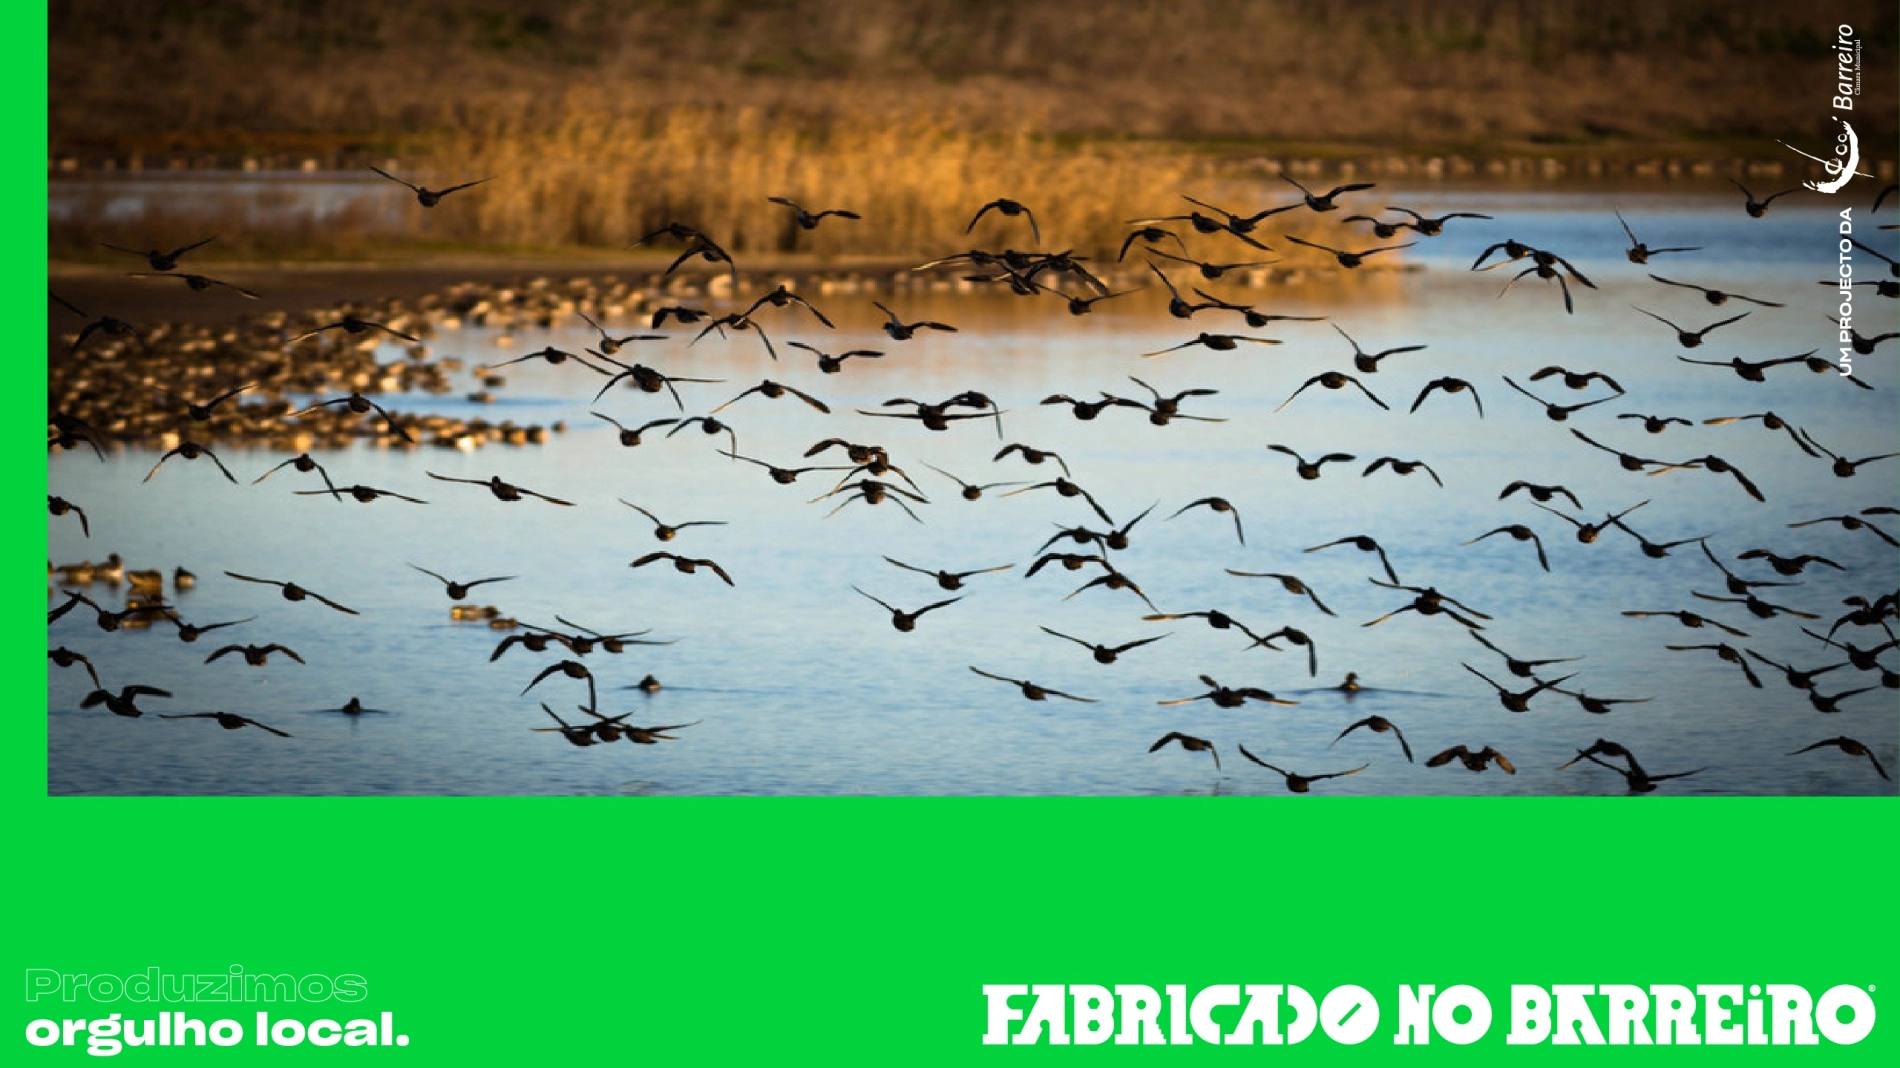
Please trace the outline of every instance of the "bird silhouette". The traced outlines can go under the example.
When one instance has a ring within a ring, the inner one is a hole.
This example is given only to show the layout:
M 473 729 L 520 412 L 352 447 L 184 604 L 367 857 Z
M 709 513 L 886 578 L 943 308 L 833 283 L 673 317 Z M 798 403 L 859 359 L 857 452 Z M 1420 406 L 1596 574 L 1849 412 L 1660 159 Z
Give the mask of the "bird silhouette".
M 1226 573 L 1239 577 L 1258 578 L 1268 578 L 1277 580 L 1285 591 L 1296 596 L 1304 596 L 1311 600 L 1315 607 L 1325 614 L 1331 616 L 1336 614 L 1322 602 L 1312 588 L 1299 578 L 1288 574 L 1251 572 L 1227 569 Z
M 1191 697 L 1158 701 L 1157 705 L 1170 707 L 1206 700 L 1212 701 L 1217 708 L 1240 708 L 1249 700 L 1256 700 L 1263 703 L 1286 707 L 1298 706 L 1299 702 L 1279 698 L 1270 692 L 1256 687 L 1243 687 L 1235 688 L 1223 686 L 1210 676 L 1200 675 L 1199 680 L 1210 688 L 1209 692 Z
M 1282 180 L 1293 186 L 1301 192 L 1304 206 L 1315 212 L 1326 212 L 1337 210 L 1339 206 L 1334 199 L 1344 193 L 1374 188 L 1376 183 L 1353 183 L 1340 185 L 1323 194 L 1316 194 L 1306 186 L 1282 172 L 1279 176 Z
M 1040 236 L 1039 227 L 1032 212 L 1024 205 L 1017 201 L 1005 198 L 998 198 L 983 205 L 975 214 L 966 228 L 965 234 L 971 232 L 976 224 L 987 212 L 994 210 L 1006 217 L 1014 218 L 1020 216 L 1026 218 L 1032 229 L 1032 238 L 1040 245 Z
M 1214 744 L 1208 740 L 1178 732 L 1169 732 L 1150 746 L 1149 753 L 1155 752 L 1172 742 L 1179 743 L 1183 749 L 1192 752 L 1207 751 L 1212 756 L 1218 773 L 1221 769 L 1218 751 Z
M 434 472 L 424 471 L 428 476 L 439 481 L 476 485 L 487 488 L 497 500 L 509 503 L 519 502 L 525 497 L 532 497 L 555 505 L 573 507 L 572 502 L 559 499 L 503 481 L 499 476 L 492 476 L 488 479 L 469 479 L 438 475 Z
M 1326 245 L 1311 241 L 1289 234 L 1287 240 L 1299 245 L 1332 254 L 1339 266 L 1345 269 L 1355 269 L 1361 266 L 1367 258 L 1379 253 L 1401 250 L 1412 247 L 1416 242 L 1408 242 L 1403 244 L 1377 247 L 1354 251 L 1336 249 Z
M 888 556 L 883 556 L 886 561 L 901 569 L 932 576 L 942 590 L 955 591 L 963 588 L 964 580 L 977 575 L 1000 572 L 1011 569 L 1015 565 L 1004 565 L 957 572 L 927 569 L 904 563 Z
M 1165 634 L 1135 640 L 1116 646 L 1109 646 L 1094 644 L 1044 626 L 1039 629 L 1049 634 L 1075 643 L 1089 649 L 1097 662 L 1106 665 L 1115 663 L 1121 654 L 1169 636 Z
M 159 718 L 172 719 L 204 718 L 216 721 L 219 726 L 226 730 L 236 730 L 248 726 L 256 727 L 275 735 L 286 738 L 293 737 L 285 732 L 244 716 L 226 712 L 206 712 L 187 714 L 159 714 Z
M 202 456 L 210 458 L 227 480 L 235 485 L 238 481 L 209 447 L 189 440 L 183 440 L 179 445 L 164 453 L 142 481 L 149 482 L 168 459 L 176 456 L 188 461 Z
M 1050 697 L 1059 697 L 1073 701 L 1085 703 L 1097 703 L 1097 699 L 1081 697 L 1033 683 L 1026 680 L 1019 680 L 991 673 L 971 665 L 970 670 L 981 676 L 995 680 L 1009 683 L 1018 687 L 1026 699 L 1033 701 L 1045 701 Z
M 851 220 L 859 220 L 863 217 L 855 212 L 842 209 L 827 209 L 815 212 L 809 211 L 788 198 L 777 196 L 767 197 L 768 202 L 779 204 L 792 210 L 795 222 L 800 228 L 808 231 L 816 229 L 820 222 L 827 217 L 834 217 Z
M 453 601 L 460 601 L 466 598 L 470 590 L 477 586 L 489 583 L 514 580 L 515 576 L 504 576 L 484 578 L 465 582 L 451 580 L 440 574 L 410 563 L 408 566 L 443 583 L 448 597 Z
M 387 179 L 404 186 L 415 193 L 418 203 L 425 208 L 433 208 L 447 195 L 492 181 L 491 177 L 464 183 L 437 190 L 431 190 L 415 184 L 370 165 L 369 169 Z
M 356 615 L 360 613 L 292 582 L 247 576 L 226 570 L 224 574 L 239 581 L 276 586 L 285 600 L 295 602 L 312 599 L 345 614 Z
M 1740 295 L 1689 283 L 1674 281 L 1651 273 L 1648 277 L 1659 283 L 1681 288 L 1691 289 L 1702 293 L 1708 304 L 1715 306 L 1720 306 L 1733 299 L 1763 307 L 1774 308 L 1782 308 L 1783 304 Z
M 1475 751 L 1461 744 L 1442 751 L 1426 760 L 1426 767 L 1438 767 L 1457 760 L 1469 771 L 1482 773 L 1491 762 L 1508 774 L 1515 774 L 1514 766 L 1503 753 L 1489 746 Z
M 1748 316 L 1748 312 L 1716 322 L 1696 331 L 1690 331 L 1653 312 L 1637 307 L 1636 310 L 1664 324 L 1676 332 L 1678 343 L 1685 348 L 1694 348 L 1700 346 L 1707 334 L 1722 326 L 1734 323 Z
M 1787 755 L 1796 755 L 1821 748 L 1830 747 L 1837 748 L 1849 756 L 1866 756 L 1877 772 L 1883 780 L 1891 781 L 1891 777 L 1867 744 L 1844 736 L 1839 736 L 1811 744 Z
M 1376 733 L 1392 733 L 1400 743 L 1408 763 L 1415 762 L 1409 743 L 1396 725 L 1383 717 L 1375 715 L 1357 721 L 1346 727 L 1327 748 L 1330 748 L 1355 730 L 1364 727 Z
M 1296 472 L 1301 479 L 1311 481 L 1319 478 L 1324 464 L 1330 462 L 1352 462 L 1355 458 L 1352 454 L 1336 453 L 1325 454 L 1315 461 L 1308 462 L 1299 454 L 1286 446 L 1278 444 L 1268 444 L 1267 449 L 1293 457 L 1296 462 Z
M 1762 200 L 1757 200 L 1754 194 L 1735 178 L 1728 179 L 1745 197 L 1745 211 L 1751 218 L 1759 218 L 1763 217 L 1771 204 L 1777 199 L 1798 191 L 1798 189 L 1788 189 L 1773 194 Z
M 1452 377 L 1441 377 L 1433 380 L 1423 387 L 1408 411 L 1414 414 L 1434 390 L 1441 390 L 1449 395 L 1469 391 L 1480 418 L 1484 418 L 1481 397 L 1473 385 L 1463 379 Z
M 1203 497 L 1184 506 L 1168 518 L 1173 519 L 1194 508 L 1204 506 L 1217 513 L 1223 513 L 1232 515 L 1236 531 L 1237 539 L 1241 545 L 1245 545 L 1244 529 L 1237 509 L 1224 497 Z
M 1262 760 L 1240 745 L 1238 749 L 1245 758 L 1258 765 L 1283 776 L 1287 789 L 1293 793 L 1309 793 L 1312 783 L 1332 778 L 1355 775 L 1369 767 L 1369 763 L 1347 771 L 1310 775 L 1304 775 L 1286 771 Z
M 177 268 L 179 260 L 186 254 L 210 243 L 215 240 L 217 235 L 166 252 L 159 249 L 140 250 L 106 243 L 100 243 L 106 248 L 145 258 L 153 272 L 171 272 Z
M 1651 256 L 1666 253 L 1700 251 L 1701 247 L 1650 248 L 1637 239 L 1626 220 L 1619 213 L 1615 212 L 1617 218 L 1630 242 L 1630 247 L 1626 250 L 1626 256 L 1630 263 L 1640 265 L 1646 264 Z
M 629 567 L 638 568 L 659 560 L 668 560 L 672 562 L 676 570 L 684 574 L 694 574 L 701 566 L 713 572 L 729 586 L 736 586 L 735 582 L 720 565 L 709 559 L 686 558 L 673 553 L 660 551 L 647 554 L 631 562 Z

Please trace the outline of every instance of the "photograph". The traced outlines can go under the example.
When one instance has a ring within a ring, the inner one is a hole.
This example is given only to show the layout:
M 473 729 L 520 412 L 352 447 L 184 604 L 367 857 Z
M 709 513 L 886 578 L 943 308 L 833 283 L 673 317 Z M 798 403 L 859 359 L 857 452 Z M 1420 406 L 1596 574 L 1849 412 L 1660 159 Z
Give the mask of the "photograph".
M 1751 1046 L 1816 1045 L 1835 1064 L 1890 1063 L 1900 1042 L 1877 1014 L 1900 952 L 1890 931 L 1822 928 L 1819 903 L 1892 878 L 1900 828 L 1900 15 L 1891 4 L 1740 1 L 796 0 L 52 0 L 15 16 L 17 243 L 45 247 L 45 316 L 46 706 L 14 727 L 7 852 L 24 863 L 6 955 L 26 990 L 13 1041 L 41 1060 L 178 1045 L 249 1063 L 336 1045 L 440 1064 L 962 1064 L 1091 1045 L 1280 1045 L 1311 1063 L 1558 1060 L 1563 1045 L 1727 1045 L 1688 1056 L 1761 1059 Z M 138 919 L 97 922 L 112 886 Z
M 301 5 L 239 1 L 142 9 L 74 1 L 51 6 L 48 427 L 49 792 L 62 795 L 1350 795 L 1895 794 L 1896 376 L 1892 375 L 1894 111 L 1892 12 L 1868 5 L 1844 45 L 1783 5 L 1699 6 L 1680 24 L 1649 8 L 1411 3 L 993 8 L 939 22 L 933 6 L 558 3 L 519 13 L 465 0 Z M 1361 44 L 1298 60 L 1264 56 L 1183 78 L 1224 14 L 1241 36 Z M 1812 75 L 1811 94 L 1718 79 L 1726 65 Z

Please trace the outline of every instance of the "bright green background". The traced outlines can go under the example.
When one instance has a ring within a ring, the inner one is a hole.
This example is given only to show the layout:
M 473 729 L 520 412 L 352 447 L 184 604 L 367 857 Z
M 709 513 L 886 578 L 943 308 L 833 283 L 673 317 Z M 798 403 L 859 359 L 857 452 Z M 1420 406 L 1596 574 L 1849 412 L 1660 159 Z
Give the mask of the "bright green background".
M 29 698 L 5 726 L 4 917 L 0 975 L 21 1000 L 0 1018 L 0 1059 L 19 1064 L 83 1058 L 83 1050 L 27 1048 L 23 1024 L 59 1010 L 21 998 L 25 967 L 91 972 L 283 971 L 363 974 L 370 985 L 362 1015 L 391 1009 L 413 1044 L 400 1050 L 126 1050 L 133 1060 L 396 1059 L 415 1064 L 923 1064 L 1284 1059 L 1335 1065 L 1395 1057 L 1422 1064 L 1606 1062 L 1611 1051 L 1504 1046 L 1510 983 L 1796 982 L 1818 992 L 1839 982 L 1900 991 L 1900 953 L 1895 934 L 1895 800 L 1346 800 L 1325 798 L 1118 800 L 575 799 L 571 800 L 47 800 L 38 564 L 46 546 L 35 488 L 46 480 L 39 441 L 28 439 L 43 395 L 44 277 L 44 11 L 11 13 L 17 65 L 3 75 L 15 104 L 6 170 L 13 321 L 27 323 L 24 388 L 0 394 L 6 485 L 14 487 L 3 584 L 16 639 L 0 647 Z M 984 1048 L 984 982 L 1175 983 L 1296 983 L 1315 993 L 1356 982 L 1382 999 L 1382 1029 L 1362 1047 L 1337 1047 L 1321 1035 L 1274 1051 L 1215 1048 Z M 1398 983 L 1476 984 L 1498 1013 L 1489 1037 L 1474 1047 L 1389 1045 Z M 1646 1063 L 1900 1064 L 1900 1005 L 1858 1047 L 1625 1049 Z M 252 1020 L 253 1005 L 205 1006 L 192 1015 Z

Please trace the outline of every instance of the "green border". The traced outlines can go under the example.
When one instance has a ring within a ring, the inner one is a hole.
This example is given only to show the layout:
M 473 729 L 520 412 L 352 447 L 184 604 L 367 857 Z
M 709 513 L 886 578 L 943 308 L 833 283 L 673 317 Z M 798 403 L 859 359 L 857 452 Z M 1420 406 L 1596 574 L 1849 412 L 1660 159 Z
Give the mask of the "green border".
M 1379 996 L 1386 1023 L 1366 1045 L 1342 1048 L 1319 1036 L 1268 1055 L 1311 1062 L 1517 1063 L 1609 1055 L 1503 1044 L 1510 983 L 1795 982 L 1817 992 L 1839 982 L 1900 991 L 1900 951 L 1890 914 L 1896 876 L 1896 799 L 1812 800 L 1061 800 L 411 799 L 46 799 L 44 706 L 6 716 L 6 934 L 0 976 L 44 966 L 71 971 L 293 971 L 366 976 L 366 1013 L 394 1010 L 410 1047 L 353 1053 L 243 1046 L 193 1055 L 128 1049 L 123 1056 L 240 1062 L 352 1056 L 431 1064 L 939 1064 L 1199 1058 L 1233 1063 L 1259 1053 L 1205 1047 L 985 1048 L 983 983 L 1293 983 L 1317 993 L 1352 982 Z M 44 261 L 45 11 L 13 15 L 24 53 L 5 77 L 20 107 L 9 143 L 7 247 L 15 264 Z M 1394 1049 L 1389 1040 L 1398 983 L 1474 984 L 1491 996 L 1500 1017 L 1478 1045 Z M 1855 1047 L 1632 1049 L 1638 1057 L 1700 1063 L 1900 1064 L 1900 1015 Z M 23 439 L 45 372 L 29 359 L 29 388 L 3 393 L 7 485 L 43 483 L 41 453 Z M 41 600 L 25 581 L 45 547 L 21 492 L 4 585 L 24 628 Z M 83 1057 L 82 1049 L 22 1049 L 25 1021 L 58 1012 L 44 1003 L 14 1010 L 0 1045 L 11 1063 Z M 5 647 L 16 677 L 40 679 L 37 626 Z M 22 276 L 7 289 L 16 320 L 46 326 L 36 287 Z

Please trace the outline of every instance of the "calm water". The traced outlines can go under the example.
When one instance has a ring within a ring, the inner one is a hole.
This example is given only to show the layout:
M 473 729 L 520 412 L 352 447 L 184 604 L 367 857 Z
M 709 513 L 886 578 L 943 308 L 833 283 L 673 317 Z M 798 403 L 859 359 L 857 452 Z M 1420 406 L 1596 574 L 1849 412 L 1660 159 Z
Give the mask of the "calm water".
M 835 414 L 753 395 L 727 410 L 742 453 L 789 466 L 824 437 L 883 443 L 930 499 L 915 523 L 893 505 L 810 503 L 842 473 L 814 472 L 782 487 L 695 429 L 623 449 L 595 409 L 630 425 L 680 414 L 667 397 L 620 389 L 591 404 L 602 379 L 574 366 L 517 365 L 494 407 L 441 398 L 391 398 L 391 407 L 569 424 L 544 448 L 396 452 L 368 445 L 321 457 L 334 478 L 427 498 L 362 505 L 291 493 L 317 484 L 290 471 L 247 485 L 284 454 L 220 450 L 245 486 L 176 459 L 143 485 L 154 453 L 53 455 L 51 489 L 88 509 L 90 542 L 70 518 L 51 521 L 49 556 L 61 562 L 121 553 L 132 567 L 190 567 L 202 580 L 177 601 L 192 622 L 258 617 L 185 645 L 167 628 L 104 634 L 79 612 L 53 625 L 48 641 L 87 653 L 113 689 L 136 681 L 174 691 L 137 721 L 81 708 L 83 670 L 50 670 L 49 784 L 55 794 L 1280 794 L 1285 785 L 1236 749 L 1306 775 L 1369 767 L 1314 786 L 1316 795 L 1624 794 L 1619 775 L 1587 764 L 1555 770 L 1599 736 L 1628 745 L 1653 775 L 1706 767 L 1665 794 L 1891 794 L 1865 757 L 1799 747 L 1840 735 L 1865 741 L 1891 773 L 1898 763 L 1894 692 L 1851 667 L 1820 676 L 1823 693 L 1874 685 L 1826 716 L 1761 663 L 1761 690 L 1713 654 L 1663 648 L 1724 640 L 1806 669 L 1842 660 L 1797 626 L 1691 596 L 1727 592 L 1694 545 L 1651 560 L 1618 530 L 1580 545 L 1565 522 L 1499 490 L 1516 478 L 1571 487 L 1592 519 L 1649 500 L 1628 522 L 1655 542 L 1706 535 L 1725 561 L 1750 548 L 1816 553 L 1843 564 L 1784 580 L 1759 563 L 1731 564 L 1744 577 L 1797 582 L 1764 598 L 1834 620 L 1844 597 L 1893 589 L 1895 550 L 1865 531 L 1787 524 L 1896 502 L 1893 460 L 1844 480 L 1756 422 L 1704 427 L 1699 420 L 1773 410 L 1852 459 L 1896 449 L 1894 344 L 1854 363 L 1875 391 L 1784 367 L 1762 384 L 1675 360 L 1684 351 L 1633 303 L 1695 328 L 1740 312 L 1647 280 L 1645 271 L 1786 303 L 1713 333 L 1697 359 L 1833 351 L 1834 203 L 1815 196 L 1748 220 L 1731 197 L 1392 194 L 1390 202 L 1492 213 L 1411 250 L 1420 272 L 1223 293 L 1275 313 L 1329 317 L 1258 332 L 1215 312 L 1179 322 L 1150 291 L 1073 319 L 1057 303 L 985 296 L 895 297 L 900 314 L 957 323 L 962 332 L 892 343 L 863 294 L 819 299 L 837 332 L 792 311 L 760 313 L 784 360 L 773 365 L 753 335 L 650 343 L 633 358 L 718 385 L 681 386 L 687 415 L 702 414 L 767 376 L 820 396 Z M 1100 570 L 1022 572 L 1061 526 L 1103 526 L 1084 504 L 1047 490 L 968 503 L 928 463 L 976 482 L 1049 479 L 1053 468 L 991 458 L 1005 441 L 1053 449 L 1119 524 L 1156 505 L 1114 561 L 1164 612 L 1222 609 L 1259 633 L 1296 625 L 1318 648 L 1316 676 L 1297 647 L 1273 653 L 1193 619 L 1155 623 L 1132 592 L 1076 588 Z M 534 625 L 641 631 L 675 644 L 588 655 L 604 711 L 643 725 L 694 723 L 669 744 L 574 747 L 548 732 L 541 700 L 575 723 L 586 685 L 558 675 L 520 693 L 556 653 L 488 656 L 506 632 L 449 620 L 443 588 L 408 562 L 458 578 L 515 575 L 470 597 Z M 1457 622 L 1410 612 L 1366 628 L 1411 595 L 1370 585 L 1377 560 L 1346 547 L 1308 554 L 1304 548 L 1357 533 L 1376 536 L 1404 582 L 1433 586 L 1491 617 L 1484 634 L 1519 658 L 1579 657 L 1567 689 L 1648 701 L 1596 716 L 1549 692 L 1517 715 L 1460 664 L 1517 683 Z M 1558 293 L 1532 278 L 1498 297 L 1514 270 L 1466 272 L 1479 249 L 1509 236 L 1561 252 L 1598 283 L 1566 317 Z M 1146 396 L 1130 374 L 1166 392 L 1211 387 L 1182 410 L 1225 420 L 1153 426 L 1127 408 L 1080 423 L 1046 394 Z M 933 402 L 970 388 L 996 396 L 1007 414 L 933 434 L 915 422 L 854 415 L 896 396 Z M 1557 423 L 1502 383 L 1503 373 L 1560 404 L 1605 396 L 1527 377 L 1548 364 L 1607 372 L 1630 394 Z M 1570 427 L 1646 458 L 1727 457 L 1764 490 L 1765 505 L 1706 470 L 1636 475 L 1571 437 Z M 503 344 L 479 329 L 442 330 L 432 351 L 478 363 L 590 340 L 580 322 Z M 1393 409 L 1316 386 L 1274 411 L 1310 375 L 1353 368 L 1334 322 L 1371 350 L 1422 343 L 1360 379 Z M 961 599 L 903 634 L 854 585 L 903 609 L 955 596 L 882 557 L 936 569 L 1015 568 L 970 579 Z M 1156 704 L 1207 692 L 1201 675 L 1299 700 L 1297 707 Z M 1456 744 L 1501 749 L 1518 774 L 1424 767 L 1425 757 Z M 354 618 L 223 577 L 223 570 L 295 581 L 361 611 Z M 1140 358 L 1204 330 L 1281 338 L 1285 344 Z M 738 583 L 628 563 L 659 547 L 719 561 Z M 425 473 L 506 480 L 577 503 L 570 509 L 430 480 Z M 225 641 L 288 644 L 309 663 L 202 661 Z M 824 376 L 786 340 L 888 353 Z M 1613 205 L 1651 246 L 1702 245 L 1707 251 L 1628 265 Z M 1268 443 L 1358 457 L 1304 482 Z M 295 735 L 291 740 L 153 713 L 237 711 Z M 1339 614 L 1330 618 L 1270 581 L 1230 577 L 1227 569 L 1298 574 Z M 1748 632 L 1741 640 L 1621 611 L 1690 609 Z M 1042 626 L 1108 645 L 1166 634 L 1106 667 Z M 970 666 L 1096 699 L 1033 703 Z M 1445 482 L 1361 473 L 1373 457 L 1426 460 Z M 712 519 L 665 546 L 619 497 L 674 521 Z M 1443 374 L 1471 379 L 1485 402 L 1437 393 L 1408 415 L 1419 389 Z M 1553 570 L 1506 536 L 1460 544 L 1508 522 L 1542 535 Z M 1215 741 L 1225 774 L 1204 754 L 1148 747 L 1171 730 Z M 1407 763 L 1392 736 L 1341 729 L 1375 713 L 1400 726 L 1419 761 Z M 1863 333 L 1893 328 L 1895 305 L 1858 290 Z M 1231 499 L 1246 525 L 1243 546 L 1228 516 L 1181 506 L 1211 494 Z M 1696 419 L 1650 437 L 1629 411 Z M 1877 629 L 1844 627 L 1839 636 L 1864 647 L 1886 639 Z M 1352 697 L 1327 689 L 1351 670 L 1370 688 Z M 1325 240 L 1337 224 L 1307 219 L 1292 231 Z M 352 695 L 378 711 L 352 718 L 333 711 Z M 651 671 L 666 687 L 650 698 L 632 686 Z

